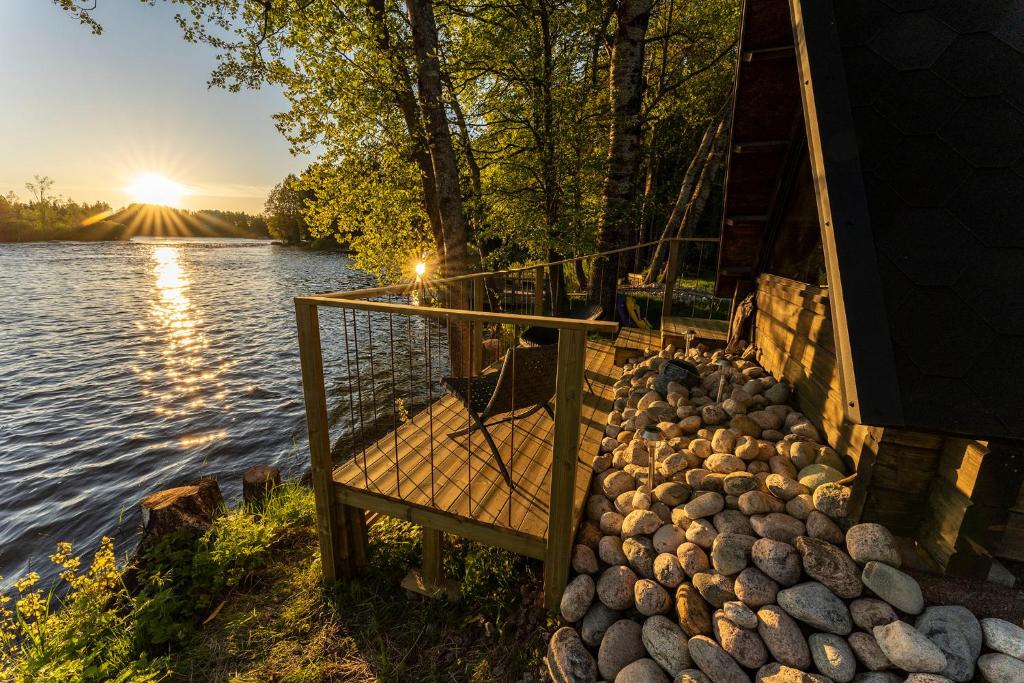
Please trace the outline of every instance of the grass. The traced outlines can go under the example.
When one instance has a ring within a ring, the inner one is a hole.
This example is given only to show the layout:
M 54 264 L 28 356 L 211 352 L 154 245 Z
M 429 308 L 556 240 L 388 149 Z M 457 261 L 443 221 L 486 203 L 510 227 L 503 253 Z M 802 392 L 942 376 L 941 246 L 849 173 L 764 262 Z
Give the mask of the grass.
M 311 491 L 295 484 L 280 488 L 261 511 L 241 508 L 227 513 L 200 539 L 172 539 L 151 550 L 142 568 L 110 571 L 109 559 L 102 561 L 108 586 L 90 601 L 79 600 L 76 587 L 63 599 L 41 594 L 38 599 L 50 605 L 49 614 L 24 614 L 17 608 L 0 628 L 0 680 L 249 681 L 449 681 L 453 680 L 512 681 L 537 671 L 550 628 L 541 602 L 540 564 L 507 552 L 451 538 L 445 552 L 446 572 L 460 579 L 463 598 L 455 604 L 411 594 L 397 587 L 402 575 L 420 560 L 420 530 L 413 525 L 383 517 L 370 527 L 370 570 L 357 580 L 326 587 L 321 584 Z M 31 635 L 44 635 L 45 648 L 36 647 Z M 85 625 L 110 623 L 107 629 L 85 629 Z

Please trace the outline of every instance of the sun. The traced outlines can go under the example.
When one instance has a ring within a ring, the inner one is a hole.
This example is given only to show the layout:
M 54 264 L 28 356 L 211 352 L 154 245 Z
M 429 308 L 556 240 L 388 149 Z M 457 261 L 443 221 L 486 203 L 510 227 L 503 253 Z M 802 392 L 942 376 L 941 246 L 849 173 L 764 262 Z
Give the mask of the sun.
M 158 173 L 148 172 L 137 176 L 131 184 L 124 189 L 130 194 L 135 203 L 160 205 L 178 208 L 184 196 L 188 193 L 186 187 Z

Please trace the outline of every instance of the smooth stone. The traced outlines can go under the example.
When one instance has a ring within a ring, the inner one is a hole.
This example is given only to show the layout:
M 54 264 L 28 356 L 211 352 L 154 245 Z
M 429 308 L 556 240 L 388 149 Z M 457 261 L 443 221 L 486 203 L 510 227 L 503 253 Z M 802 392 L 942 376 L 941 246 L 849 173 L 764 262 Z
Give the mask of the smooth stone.
M 840 455 L 833 449 L 827 446 L 822 446 L 818 451 L 815 459 L 815 463 L 828 465 L 841 472 L 846 472 L 848 468 Z
M 912 673 L 905 679 L 904 683 L 952 683 L 952 680 L 938 674 L 922 673 Z
M 694 636 L 688 642 L 688 648 L 692 659 L 713 683 L 750 683 L 750 678 L 730 655 L 713 640 L 705 636 Z
M 673 679 L 673 683 L 712 683 L 710 679 L 702 672 L 698 669 L 688 669 L 681 672 Z
M 857 675 L 854 679 L 854 683 L 903 683 L 902 677 L 890 672 L 865 672 Z
M 657 486 L 653 492 L 656 499 L 670 507 L 674 507 L 680 504 L 690 496 L 690 488 L 681 482 L 666 482 Z
M 1018 659 L 1002 653 L 990 653 L 981 656 L 977 662 L 977 667 L 989 683 L 1019 683 L 1024 680 L 1024 662 Z
M 622 550 L 627 559 L 630 566 L 640 577 L 650 579 L 654 578 L 653 563 L 657 553 L 654 549 L 652 541 L 646 537 L 631 537 L 622 542 Z
M 839 635 L 848 635 L 852 629 L 852 623 L 849 611 L 845 604 L 824 585 L 816 581 L 810 581 L 779 591 L 777 598 L 779 606 L 796 619 L 820 630 Z
M 720 645 L 737 663 L 746 668 L 758 668 L 768 661 L 768 652 L 763 642 L 756 631 L 745 629 L 728 619 L 720 610 L 714 614 L 714 624 L 715 636 Z
M 847 554 L 829 542 L 807 537 L 798 537 L 795 542 L 795 546 L 802 557 L 804 570 L 807 575 L 823 584 L 837 596 L 847 600 L 859 597 L 862 592 L 862 586 L 858 573 L 858 566 Z
M 731 533 L 720 533 L 714 540 L 710 557 L 714 568 L 719 574 L 728 576 L 736 574 L 743 570 L 748 564 L 752 546 L 757 539 L 753 536 Z
M 607 496 L 600 494 L 594 494 L 588 497 L 587 506 L 587 517 L 593 521 L 599 522 L 604 513 L 614 510 L 614 506 Z
M 804 535 L 806 531 L 804 523 L 789 515 L 782 513 L 770 513 L 766 515 L 756 515 L 751 517 L 751 523 L 755 531 L 759 536 L 792 544 L 797 537 Z
M 644 658 L 630 663 L 620 670 L 614 679 L 614 683 L 670 683 L 670 679 L 665 674 L 660 665 L 652 659 Z
M 716 452 L 706 459 L 703 466 L 715 474 L 728 475 L 732 473 L 745 471 L 746 465 L 742 459 L 730 453 L 720 452 Z
M 738 504 L 739 511 L 743 514 L 748 516 L 766 514 L 772 511 L 773 507 L 770 501 L 771 496 L 761 491 L 751 491 L 740 495 Z
M 706 550 L 711 550 L 715 537 L 719 534 L 712 524 L 708 519 L 694 519 L 686 530 L 686 539 Z
M 597 600 L 593 603 L 584 616 L 580 626 L 580 633 L 584 643 L 591 647 L 598 647 L 605 633 L 609 626 L 623 617 L 620 613 L 605 606 L 601 601 Z
M 807 639 L 812 658 L 818 671 L 837 683 L 850 683 L 856 674 L 857 662 L 852 650 L 844 638 L 830 633 L 814 633 Z
M 811 510 L 804 521 L 807 531 L 807 535 L 812 538 L 819 539 L 840 547 L 844 544 L 844 534 L 840 527 L 830 518 L 826 515 L 816 510 Z
M 685 531 L 672 524 L 665 524 L 658 529 L 654 534 L 652 540 L 654 549 L 660 553 L 674 553 L 679 546 L 686 541 Z
M 711 446 L 714 453 L 730 453 L 734 450 L 737 439 L 737 435 L 729 429 L 722 428 L 716 430 L 711 440 Z
M 568 583 L 563 593 L 560 603 L 560 612 L 564 620 L 571 623 L 583 618 L 593 601 L 595 590 L 594 579 L 588 574 L 580 574 Z
M 754 609 L 776 602 L 779 587 L 778 583 L 757 568 L 751 567 L 743 570 L 736 578 L 734 585 L 734 591 L 739 600 L 746 605 Z
M 667 588 L 673 589 L 686 580 L 686 575 L 676 555 L 669 553 L 661 553 L 654 559 L 653 569 L 655 578 L 659 583 Z
M 758 670 L 755 679 L 757 683 L 833 683 L 827 677 L 817 674 L 809 673 L 773 662 L 762 667 Z
M 727 618 L 742 628 L 749 629 L 756 629 L 758 622 L 756 614 L 750 607 L 739 601 L 728 601 L 723 604 L 722 610 L 726 618 Z
M 724 507 L 724 499 L 721 494 L 713 492 L 706 492 L 699 495 L 687 503 L 683 508 L 686 516 L 692 520 L 696 520 L 700 518 L 709 517 L 721 511 Z
M 802 494 L 792 498 L 787 502 L 785 507 L 786 513 L 794 517 L 803 521 L 807 524 L 807 520 L 812 512 L 817 512 L 814 508 L 812 495 L 808 494 Z
M 653 511 L 640 509 L 642 510 L 634 510 L 625 517 L 622 524 L 622 534 L 627 537 L 652 534 L 662 526 L 662 521 Z
M 599 527 L 590 520 L 584 520 L 580 525 L 577 533 L 575 543 L 585 545 L 593 549 L 597 548 L 600 540 L 603 535 Z
M 871 561 L 877 561 L 897 568 L 901 567 L 901 557 L 894 537 L 890 531 L 882 525 L 874 523 L 862 523 L 850 527 L 846 534 L 846 547 L 849 554 L 858 564 L 865 564 Z
M 947 664 L 946 656 L 939 647 L 911 625 L 902 621 L 896 621 L 889 624 L 875 627 L 873 633 L 878 644 L 887 657 L 895 666 L 908 672 L 938 673 L 944 670 Z
M 666 590 L 658 583 L 649 579 L 638 579 L 634 585 L 634 597 L 637 610 L 646 617 L 667 612 L 671 609 L 671 600 Z
M 941 672 L 943 676 L 959 683 L 965 683 L 973 679 L 976 661 L 981 652 L 983 641 L 983 627 L 969 610 L 962 606 L 952 605 L 927 607 L 914 623 L 915 628 L 927 637 L 941 649 L 947 658 L 947 667 Z
M 807 441 L 795 441 L 790 444 L 789 455 L 791 460 L 796 468 L 801 471 L 814 463 L 817 456 L 818 450 L 817 444 Z
M 599 647 L 597 660 L 600 676 L 606 680 L 614 680 L 619 671 L 629 664 L 645 656 L 646 651 L 642 641 L 642 628 L 640 624 L 628 619 L 620 619 L 607 629 Z
M 677 549 L 676 555 L 684 571 L 690 577 L 698 573 L 705 572 L 710 568 L 710 561 L 704 550 L 696 544 L 691 542 L 681 544 Z
M 861 598 L 852 601 L 849 607 L 853 621 L 860 628 L 868 632 L 872 631 L 875 626 L 887 624 L 897 620 L 898 616 L 890 605 L 882 600 L 875 598 Z
M 716 608 L 720 608 L 724 602 L 737 599 L 734 590 L 734 579 L 718 574 L 704 573 L 698 573 L 692 577 L 693 586 L 698 590 L 703 598 L 711 605 Z
M 988 618 L 980 620 L 984 638 L 984 644 L 989 648 L 1020 660 L 1024 660 L 1024 629 L 1009 622 L 998 618 Z
M 687 636 L 705 635 L 713 633 L 711 608 L 695 587 L 689 583 L 683 583 L 677 589 L 675 595 L 676 609 L 680 627 Z
M 768 576 L 783 586 L 793 586 L 800 580 L 802 564 L 801 556 L 793 545 L 771 539 L 762 538 L 755 542 L 751 550 L 751 557 L 754 565 Z
M 718 513 L 712 518 L 714 526 L 720 534 L 731 533 L 753 536 L 754 532 L 747 516 L 740 511 L 729 509 Z
M 810 489 L 796 480 L 795 476 L 789 477 L 779 473 L 773 473 L 766 478 L 765 485 L 769 493 L 782 500 L 787 502 L 795 497 L 811 493 Z
M 608 498 L 613 500 L 623 493 L 635 489 L 636 483 L 633 477 L 625 472 L 620 470 L 615 470 L 603 479 L 603 491 Z
M 825 514 L 837 522 L 846 518 L 849 513 L 849 508 L 852 491 L 849 487 L 835 483 L 827 483 L 818 487 L 812 494 L 815 508 Z
M 892 664 L 878 645 L 872 634 L 856 631 L 848 636 L 848 643 L 859 661 L 868 669 L 872 671 L 878 671 L 891 668 Z
M 745 493 L 755 490 L 758 486 L 758 482 L 752 473 L 745 472 L 733 472 L 725 477 L 723 485 L 726 494 L 730 495 L 739 496 Z
M 624 518 L 622 514 L 614 511 L 610 511 L 603 514 L 599 522 L 599 526 L 602 532 L 606 535 L 611 535 L 620 536 L 622 529 L 622 525 Z
M 609 565 L 627 564 L 628 560 L 623 552 L 621 539 L 617 536 L 609 536 L 603 536 L 598 545 L 598 555 L 599 559 Z
M 789 667 L 801 670 L 809 669 L 811 662 L 811 657 L 807 643 L 799 626 L 796 621 L 777 605 L 768 605 L 758 610 L 757 615 L 759 622 L 757 629 L 759 634 L 775 660 Z
M 920 613 L 924 606 L 924 599 L 918 583 L 912 577 L 893 567 L 876 561 L 869 561 L 865 566 L 861 575 L 861 582 L 877 596 L 902 612 L 915 615 Z
M 595 574 L 599 571 L 599 567 L 597 557 L 593 549 L 584 545 L 575 545 L 573 551 L 571 563 L 573 570 L 580 574 Z
M 611 609 L 616 610 L 623 610 L 631 608 L 634 603 L 633 588 L 637 580 L 636 574 L 630 568 L 620 565 L 610 567 L 603 572 L 596 584 L 596 593 L 601 602 Z
M 642 641 L 650 657 L 671 676 L 675 677 L 692 666 L 687 647 L 687 637 L 678 625 L 666 616 L 656 615 L 648 618 L 642 626 Z
M 598 674 L 596 662 L 581 640 L 580 636 L 574 628 L 566 626 L 559 629 L 554 633 L 549 643 L 546 660 L 549 674 L 554 683 L 596 683 Z
M 843 473 L 830 466 L 823 464 L 811 464 L 800 470 L 797 478 L 800 484 L 806 487 L 812 492 L 824 484 L 837 482 L 845 477 Z

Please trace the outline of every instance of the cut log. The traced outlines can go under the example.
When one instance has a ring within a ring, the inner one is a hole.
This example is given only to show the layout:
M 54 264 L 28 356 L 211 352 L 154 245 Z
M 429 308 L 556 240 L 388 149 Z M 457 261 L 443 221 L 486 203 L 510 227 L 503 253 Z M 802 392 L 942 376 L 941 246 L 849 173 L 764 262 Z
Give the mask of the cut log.
M 180 531 L 189 531 L 195 533 L 202 533 L 209 529 L 218 513 L 224 508 L 224 500 L 215 479 L 200 479 L 194 483 L 157 492 L 149 495 L 140 502 L 144 532 L 142 544 L 151 544 L 168 534 Z
M 257 505 L 263 502 L 271 490 L 281 485 L 281 477 L 280 470 L 276 467 L 259 465 L 247 469 L 243 476 L 243 501 L 249 504 Z

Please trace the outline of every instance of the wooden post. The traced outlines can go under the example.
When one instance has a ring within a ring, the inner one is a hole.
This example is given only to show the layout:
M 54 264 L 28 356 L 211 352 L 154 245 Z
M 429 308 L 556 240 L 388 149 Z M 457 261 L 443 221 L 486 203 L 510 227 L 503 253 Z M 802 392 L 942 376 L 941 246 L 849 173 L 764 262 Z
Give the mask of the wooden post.
M 326 583 L 349 577 L 350 571 L 348 560 L 348 538 L 341 523 L 339 506 L 336 506 L 329 438 L 318 313 L 315 305 L 295 301 L 301 369 L 311 461 L 312 479 L 316 504 L 316 520 L 321 553 L 322 570 Z
M 431 591 L 441 591 L 444 587 L 444 576 L 442 560 L 442 534 L 439 530 L 423 527 L 422 532 L 422 574 L 424 586 Z
M 674 286 L 677 275 L 677 268 L 679 245 L 679 239 L 671 239 L 669 246 L 669 252 L 666 266 L 664 286 L 663 302 L 660 327 L 664 330 L 664 322 L 666 317 L 671 317 L 672 301 Z
M 534 315 L 542 316 L 544 309 L 544 280 L 545 270 L 543 266 L 537 266 L 534 271 L 535 290 L 534 297 Z
M 473 362 L 472 365 L 472 371 L 474 375 L 479 375 L 483 367 L 483 329 L 484 323 L 480 321 L 476 321 L 471 324 L 472 333 L 471 338 L 472 349 L 471 353 Z M 473 279 L 472 306 L 474 311 L 482 311 L 484 307 L 484 277 Z
M 544 579 L 545 605 L 552 610 L 557 609 L 567 580 L 573 541 L 573 509 L 581 414 L 582 388 L 586 346 L 586 331 L 561 329 L 559 335 L 555 403 L 555 423 L 552 450 L 551 483 L 547 546 L 545 556 Z

